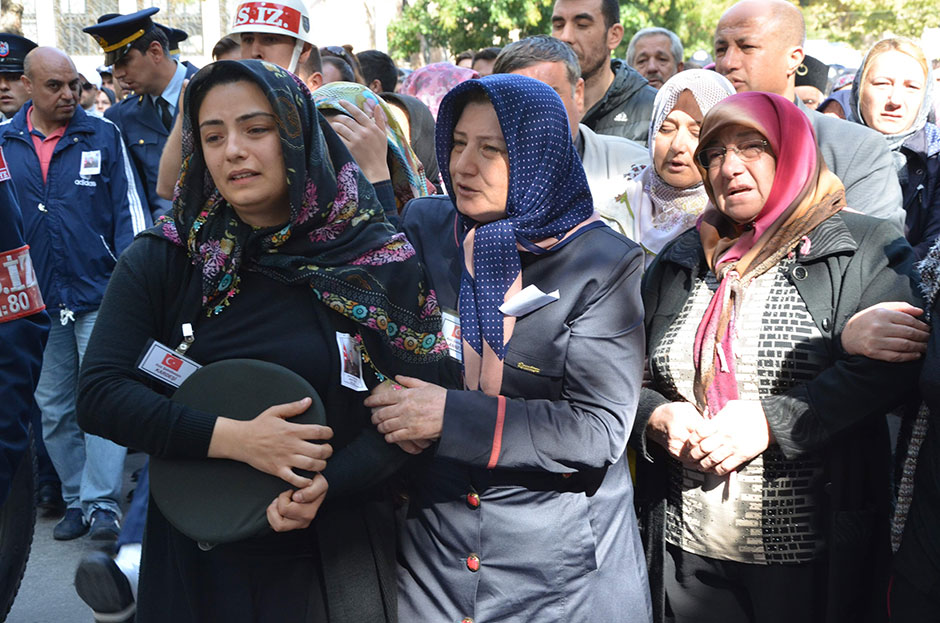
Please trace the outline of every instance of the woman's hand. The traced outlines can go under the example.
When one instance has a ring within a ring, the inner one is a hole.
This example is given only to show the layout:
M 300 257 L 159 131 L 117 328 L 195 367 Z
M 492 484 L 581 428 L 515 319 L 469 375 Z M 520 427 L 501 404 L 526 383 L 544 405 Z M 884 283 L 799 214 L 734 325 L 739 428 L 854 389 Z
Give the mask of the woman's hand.
M 284 532 L 292 530 L 307 528 L 315 517 L 319 508 L 322 504 L 328 489 L 328 483 L 322 475 L 317 474 L 307 487 L 294 491 L 289 490 L 281 493 L 266 509 L 266 514 L 270 525 L 277 532 Z
M 252 420 L 240 421 L 221 417 L 217 419 L 209 448 L 209 457 L 233 459 L 246 463 L 258 470 L 278 477 L 297 488 L 308 487 L 313 481 L 294 473 L 293 468 L 310 471 L 321 471 L 326 465 L 326 460 L 333 454 L 330 444 L 317 444 L 309 442 L 327 440 L 332 437 L 332 429 L 327 426 L 295 424 L 284 420 L 304 412 L 310 407 L 311 399 L 305 398 L 299 401 L 271 406 Z
M 647 424 L 646 431 L 647 437 L 664 447 L 671 457 L 681 460 L 685 459 L 683 451 L 690 437 L 704 419 L 695 406 L 687 402 L 674 402 L 661 405 L 653 411 Z
M 446 389 L 411 377 L 398 376 L 394 379 L 402 388 L 389 388 L 380 386 L 365 400 L 364 405 L 373 409 L 372 421 L 388 443 L 397 443 L 407 452 L 416 454 L 427 448 L 433 440 L 439 439 L 442 429 L 444 409 L 446 400 Z
M 371 117 L 354 105 L 345 101 L 340 101 L 340 105 L 345 109 L 349 116 L 341 114 L 332 116 L 329 120 L 330 125 L 344 143 L 369 182 L 374 184 L 391 178 L 387 163 L 388 144 L 386 134 L 386 117 L 381 107 L 370 101 L 366 101 L 366 107 L 373 107 L 368 112 Z
M 722 475 L 730 473 L 766 450 L 772 438 L 767 420 L 759 401 L 743 400 L 732 400 L 716 415 L 711 419 L 703 419 L 695 431 L 690 435 L 687 448 L 684 452 L 686 463 L 695 462 L 697 470 Z
M 926 350 L 930 326 L 916 318 L 924 314 L 923 310 L 904 302 L 886 302 L 880 303 L 858 312 L 850 318 L 841 335 L 842 348 L 850 355 L 861 355 L 877 360 L 894 363 L 918 360 Z

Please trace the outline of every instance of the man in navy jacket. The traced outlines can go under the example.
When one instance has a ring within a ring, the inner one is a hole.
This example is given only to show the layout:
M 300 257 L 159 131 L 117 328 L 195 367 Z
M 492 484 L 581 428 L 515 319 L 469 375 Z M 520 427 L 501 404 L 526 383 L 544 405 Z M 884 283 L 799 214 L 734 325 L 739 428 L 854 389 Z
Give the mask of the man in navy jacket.
M 36 398 L 42 413 L 44 441 L 62 482 L 66 513 L 53 532 L 59 540 L 78 538 L 91 528 L 93 539 L 112 540 L 117 537 L 125 449 L 109 441 L 80 432 L 75 413 L 75 394 L 79 367 L 105 288 L 118 256 L 138 232 L 150 225 L 150 217 L 138 193 L 134 172 L 118 128 L 109 121 L 87 115 L 79 105 L 79 78 L 73 63 L 62 51 L 52 48 L 36 48 L 26 58 L 24 80 L 31 98 L 11 121 L 0 127 L 0 144 L 15 185 L 33 263 L 46 305 L 57 318 L 46 345 Z

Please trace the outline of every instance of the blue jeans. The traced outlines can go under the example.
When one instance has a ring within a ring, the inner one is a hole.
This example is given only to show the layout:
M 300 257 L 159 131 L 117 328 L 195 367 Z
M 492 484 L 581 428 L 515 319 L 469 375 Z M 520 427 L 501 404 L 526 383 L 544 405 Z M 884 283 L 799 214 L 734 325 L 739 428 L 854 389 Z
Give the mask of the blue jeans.
M 79 368 L 97 315 L 95 311 L 76 315 L 74 320 L 63 325 L 54 317 L 44 353 L 42 368 L 35 396 L 42 413 L 43 438 L 50 457 L 62 482 L 62 496 L 68 508 L 80 508 L 87 522 L 95 509 L 109 510 L 121 517 L 119 502 L 123 483 L 123 468 L 127 449 L 101 437 L 83 433 L 77 424 L 76 399 Z
M 117 544 L 118 548 L 127 544 L 142 543 L 149 503 L 149 458 L 141 469 L 131 502 L 123 521 Z

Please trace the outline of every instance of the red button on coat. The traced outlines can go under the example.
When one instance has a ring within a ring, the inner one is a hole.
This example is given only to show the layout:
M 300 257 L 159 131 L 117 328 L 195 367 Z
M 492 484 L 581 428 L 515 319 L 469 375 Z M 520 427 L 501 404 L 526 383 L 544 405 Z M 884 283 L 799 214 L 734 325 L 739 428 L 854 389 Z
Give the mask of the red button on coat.
M 473 619 L 469 617 L 466 617 L 462 619 L 461 623 L 474 623 Z
M 473 492 L 467 494 L 466 499 L 467 505 L 472 509 L 477 509 L 480 505 L 480 498 L 478 494 Z
M 472 554 L 466 558 L 466 562 L 467 568 L 472 572 L 477 572 L 480 567 L 480 559 L 476 554 Z

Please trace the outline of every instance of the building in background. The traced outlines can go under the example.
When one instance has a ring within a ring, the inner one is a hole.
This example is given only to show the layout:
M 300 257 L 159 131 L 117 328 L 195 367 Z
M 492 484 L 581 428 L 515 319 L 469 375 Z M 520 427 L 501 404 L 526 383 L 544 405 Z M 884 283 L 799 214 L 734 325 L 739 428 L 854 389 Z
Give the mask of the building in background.
M 23 35 L 42 45 L 54 46 L 63 50 L 82 64 L 101 62 L 102 57 L 100 48 L 91 37 L 82 32 L 82 28 L 95 22 L 98 16 L 107 13 L 129 14 L 150 7 L 158 7 L 160 11 L 153 20 L 189 32 L 189 38 L 181 43 L 181 57 L 199 66 L 210 63 L 212 46 L 227 32 L 239 0 L 202 1 L 198 0 L 17 0 L 9 3 L 22 6 L 21 28 Z M 386 31 L 389 23 L 401 13 L 402 0 L 307 0 L 311 9 L 312 29 L 320 46 L 352 44 L 354 51 L 373 49 L 387 51 L 388 44 Z M 9 16 L 14 15 L 18 7 L 13 6 Z M 16 28 L 6 23 L 7 28 Z

